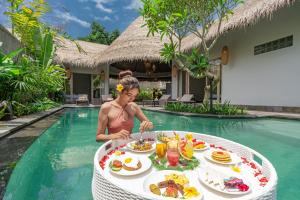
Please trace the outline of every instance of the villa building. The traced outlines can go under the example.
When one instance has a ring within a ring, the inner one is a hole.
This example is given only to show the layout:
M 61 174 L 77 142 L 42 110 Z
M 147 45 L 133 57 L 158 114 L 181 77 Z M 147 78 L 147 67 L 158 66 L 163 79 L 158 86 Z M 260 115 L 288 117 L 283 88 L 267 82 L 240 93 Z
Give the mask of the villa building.
M 220 88 L 221 102 L 229 101 L 233 104 L 240 105 L 245 105 L 250 108 L 274 111 L 300 111 L 300 94 L 297 89 L 300 84 L 299 74 L 300 75 L 299 59 L 300 51 L 300 2 L 281 0 L 248 0 L 236 8 L 233 15 L 229 19 L 223 23 L 221 30 L 222 34 L 211 53 L 211 60 L 220 60 L 221 52 L 226 45 L 229 53 L 229 62 L 225 65 L 220 64 L 221 83 Z M 173 95 L 177 92 L 179 96 L 187 91 L 187 86 L 195 92 L 194 87 L 199 88 L 198 96 L 203 93 L 203 83 L 200 81 L 193 82 L 182 78 L 176 83 L 172 78 L 173 88 Z M 187 37 L 183 43 L 183 48 L 187 53 L 194 47 L 198 46 L 201 42 L 194 36 L 192 35 Z M 216 27 L 212 27 L 210 34 L 212 39 L 214 36 Z

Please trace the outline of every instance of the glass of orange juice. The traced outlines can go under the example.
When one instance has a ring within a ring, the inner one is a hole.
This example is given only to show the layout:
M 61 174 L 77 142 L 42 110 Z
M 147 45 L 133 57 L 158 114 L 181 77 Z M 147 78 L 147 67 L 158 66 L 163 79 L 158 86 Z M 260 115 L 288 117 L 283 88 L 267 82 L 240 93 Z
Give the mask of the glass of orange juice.
M 164 143 L 157 143 L 156 146 L 156 155 L 160 158 L 164 158 L 166 154 L 167 149 L 167 145 Z

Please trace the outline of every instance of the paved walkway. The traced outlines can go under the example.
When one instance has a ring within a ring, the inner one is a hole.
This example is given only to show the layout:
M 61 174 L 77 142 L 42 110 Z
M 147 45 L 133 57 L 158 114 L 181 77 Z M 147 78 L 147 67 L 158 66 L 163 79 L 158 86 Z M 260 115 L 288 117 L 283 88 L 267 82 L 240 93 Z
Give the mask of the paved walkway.
M 60 106 L 62 107 L 55 108 L 45 111 L 29 115 L 21 117 L 18 118 L 13 120 L 7 121 L 0 121 L 0 138 L 1 138 L 20 129 L 33 123 L 56 112 L 63 109 L 64 107 L 65 106 Z
M 244 115 L 228 116 L 219 116 L 208 114 L 187 113 L 185 112 L 174 112 L 165 110 L 163 107 L 157 107 L 147 106 L 143 106 L 142 109 L 162 112 L 174 114 L 179 114 L 187 116 L 193 116 L 208 117 L 227 118 L 272 118 L 291 119 L 300 120 L 300 113 L 291 113 L 271 112 L 266 112 L 262 111 L 250 110 L 247 111 L 248 115 Z

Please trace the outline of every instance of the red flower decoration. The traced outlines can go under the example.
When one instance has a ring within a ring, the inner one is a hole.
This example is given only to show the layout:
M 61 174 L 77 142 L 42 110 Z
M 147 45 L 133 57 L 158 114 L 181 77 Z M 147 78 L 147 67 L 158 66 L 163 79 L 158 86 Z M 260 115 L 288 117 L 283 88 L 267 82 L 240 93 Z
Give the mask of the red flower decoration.
M 241 184 L 237 185 L 237 186 L 239 190 L 244 192 L 247 191 L 248 191 L 249 187 L 248 185 L 244 184 Z

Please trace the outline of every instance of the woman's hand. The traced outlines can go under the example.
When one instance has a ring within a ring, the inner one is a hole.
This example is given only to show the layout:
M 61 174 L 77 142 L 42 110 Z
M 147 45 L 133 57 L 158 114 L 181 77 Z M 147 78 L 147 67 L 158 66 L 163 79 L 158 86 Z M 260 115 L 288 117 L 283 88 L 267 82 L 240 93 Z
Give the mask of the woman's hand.
M 148 121 L 144 120 L 146 121 L 141 122 L 140 127 L 139 129 L 142 134 L 145 130 L 149 129 L 153 129 L 153 123 L 149 121 Z
M 122 129 L 122 130 L 116 133 L 111 134 L 111 139 L 128 139 L 130 135 L 130 132 L 126 130 Z

